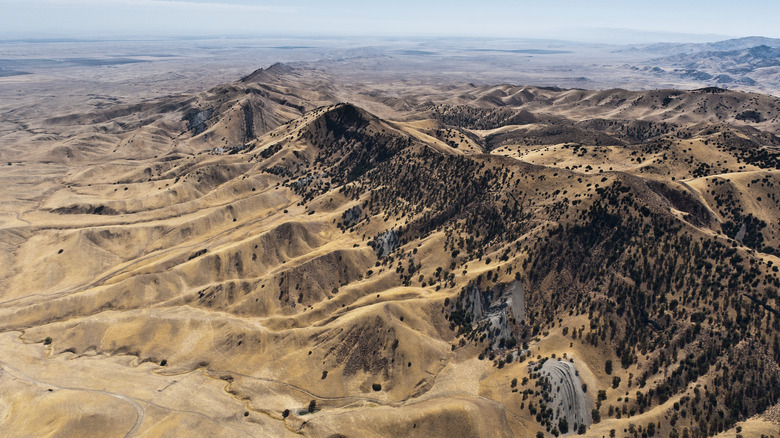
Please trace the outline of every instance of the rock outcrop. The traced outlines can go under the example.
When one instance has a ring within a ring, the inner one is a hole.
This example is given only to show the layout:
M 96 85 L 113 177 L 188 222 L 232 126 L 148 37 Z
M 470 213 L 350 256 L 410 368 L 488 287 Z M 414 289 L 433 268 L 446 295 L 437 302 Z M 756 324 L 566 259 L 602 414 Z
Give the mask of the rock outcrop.
M 513 325 L 523 322 L 525 315 L 525 301 L 522 283 L 518 280 L 496 285 L 483 291 L 478 284 L 469 285 L 462 291 L 456 304 L 456 309 L 460 310 L 465 322 L 470 324 L 471 328 L 479 332 L 487 332 L 492 339 L 494 347 L 509 339 L 513 339 Z
M 558 360 L 550 359 L 543 363 L 540 371 L 543 384 L 542 396 L 547 402 L 547 406 L 553 411 L 553 425 L 557 426 L 562 434 L 575 434 L 580 424 L 588 426 L 592 424 L 591 409 L 591 403 L 583 389 L 583 383 L 577 374 L 574 364 L 565 360 Z M 561 428 L 562 423 L 565 427 Z
M 359 205 L 355 205 L 355 206 L 345 211 L 342 216 L 342 221 L 343 225 L 348 227 L 353 225 L 362 217 L 363 211 Z
M 374 239 L 371 244 L 379 258 L 385 257 L 395 250 L 399 245 L 399 231 L 392 229 L 381 234 Z

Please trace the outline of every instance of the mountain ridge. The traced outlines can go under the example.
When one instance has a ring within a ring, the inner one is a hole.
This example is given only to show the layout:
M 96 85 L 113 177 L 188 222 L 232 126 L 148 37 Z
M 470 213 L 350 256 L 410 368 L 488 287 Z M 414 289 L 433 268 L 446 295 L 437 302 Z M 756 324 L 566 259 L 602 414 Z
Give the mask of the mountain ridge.
M 99 390 L 116 405 L 139 403 L 137 433 L 160 434 L 170 430 L 249 435 L 444 436 L 564 434 L 578 432 L 599 436 L 634 425 L 657 434 L 707 436 L 753 419 L 780 402 L 776 309 L 780 203 L 774 192 L 780 180 L 777 98 L 718 89 L 644 91 L 556 89 L 507 86 L 416 88 L 394 98 L 338 88 L 311 89 L 322 76 L 277 65 L 244 80 L 181 99 L 169 112 L 164 103 L 74 117 L 86 124 L 37 145 L 41 150 L 9 166 L 7 196 L 14 210 L 0 222 L 4 262 L 12 269 L 2 277 L 0 346 L 19 353 L 4 359 L 0 403 L 11 419 L 0 430 L 19 426 L 20 405 L 66 399 L 55 409 L 63 421 L 46 426 L 51 432 L 89 428 L 72 406 L 88 406 L 75 393 Z M 36 181 L 43 193 L 31 198 L 9 178 L 48 168 L 64 144 L 112 121 L 122 128 Z M 20 390 L 11 370 L 23 370 L 32 389 Z M 111 420 L 125 413 L 112 403 L 99 417 Z M 157 129 L 145 145 L 129 141 Z M 54 392 L 37 382 L 59 382 Z M 106 153 L 118 137 L 124 146 Z M 132 126 L 127 117 L 149 122 Z

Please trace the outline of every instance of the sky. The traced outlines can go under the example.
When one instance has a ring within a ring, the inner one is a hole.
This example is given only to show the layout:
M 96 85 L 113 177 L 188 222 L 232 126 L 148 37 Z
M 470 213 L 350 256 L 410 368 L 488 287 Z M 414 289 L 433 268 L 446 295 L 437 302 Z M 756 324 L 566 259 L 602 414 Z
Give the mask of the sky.
M 606 42 L 638 42 L 633 40 L 675 41 L 682 40 L 714 40 L 726 37 L 759 36 L 780 37 L 780 27 L 776 23 L 780 15 L 780 2 L 772 0 L 592 0 L 524 0 L 504 1 L 482 0 L 398 0 L 383 2 L 365 0 L 0 0 L 0 38 L 75 38 L 187 36 L 235 36 L 244 35 L 292 37 L 333 36 L 420 37 L 453 37 L 546 38 Z

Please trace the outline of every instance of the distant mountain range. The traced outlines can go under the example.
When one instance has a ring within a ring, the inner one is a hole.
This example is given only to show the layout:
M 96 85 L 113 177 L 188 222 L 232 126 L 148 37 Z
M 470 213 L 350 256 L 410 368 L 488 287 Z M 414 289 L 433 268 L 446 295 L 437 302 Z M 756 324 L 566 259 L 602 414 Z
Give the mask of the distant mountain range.
M 753 36 L 708 43 L 660 43 L 645 45 L 633 45 L 619 52 L 635 52 L 656 53 L 660 55 L 669 55 L 692 54 L 708 52 L 723 52 L 744 50 L 760 46 L 766 46 L 772 48 L 780 48 L 780 39 Z
M 665 58 L 677 65 L 691 68 L 719 68 L 734 74 L 745 74 L 753 72 L 756 69 L 768 67 L 774 67 L 780 65 L 780 48 L 763 45 L 743 49 L 739 49 L 726 51 L 709 51 L 696 54 L 683 54 Z
M 770 84 L 776 80 L 780 65 L 780 39 L 761 37 L 747 37 L 710 43 L 689 44 L 662 43 L 643 46 L 634 46 L 618 52 L 641 54 L 653 57 L 640 69 L 661 77 L 668 77 L 699 82 L 706 82 L 716 85 L 758 86 Z

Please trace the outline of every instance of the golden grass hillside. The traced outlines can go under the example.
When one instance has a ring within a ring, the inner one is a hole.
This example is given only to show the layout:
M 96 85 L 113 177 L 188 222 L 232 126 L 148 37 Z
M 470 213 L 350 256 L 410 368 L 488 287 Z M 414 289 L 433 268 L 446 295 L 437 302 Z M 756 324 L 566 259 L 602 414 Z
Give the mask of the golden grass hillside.
M 585 91 L 506 86 L 436 89 L 414 85 L 391 106 L 311 72 L 278 65 L 202 93 L 30 121 L 51 136 L 25 137 L 3 150 L 0 226 L 0 340 L 0 430 L 6 436 L 182 436 L 521 436 L 581 434 L 589 436 L 713 436 L 743 424 L 744 431 L 778 429 L 773 419 L 755 420 L 780 402 L 779 207 L 777 196 L 780 142 L 776 130 L 777 98 L 713 89 L 690 91 Z

